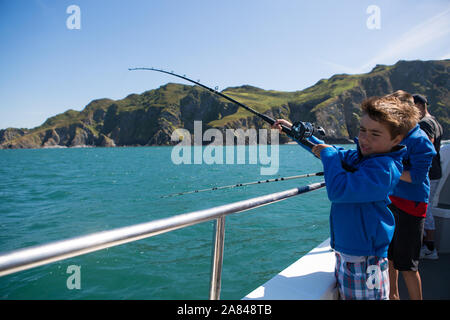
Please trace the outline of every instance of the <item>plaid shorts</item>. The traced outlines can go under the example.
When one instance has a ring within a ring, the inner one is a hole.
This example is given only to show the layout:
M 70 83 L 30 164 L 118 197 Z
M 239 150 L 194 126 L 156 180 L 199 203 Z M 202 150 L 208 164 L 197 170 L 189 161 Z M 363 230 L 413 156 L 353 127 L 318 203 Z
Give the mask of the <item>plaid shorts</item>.
M 364 261 L 358 262 L 345 262 L 340 254 L 336 251 L 336 260 L 335 273 L 340 299 L 345 300 L 389 300 L 389 285 L 388 262 L 388 258 L 383 258 L 371 256 L 367 257 Z

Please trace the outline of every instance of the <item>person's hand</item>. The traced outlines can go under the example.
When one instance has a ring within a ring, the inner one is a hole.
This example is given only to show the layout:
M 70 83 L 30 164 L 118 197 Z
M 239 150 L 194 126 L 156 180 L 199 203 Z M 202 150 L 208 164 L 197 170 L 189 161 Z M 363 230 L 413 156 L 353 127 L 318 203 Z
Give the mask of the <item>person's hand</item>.
M 280 133 L 282 132 L 282 128 L 281 125 L 283 125 L 288 128 L 290 129 L 292 127 L 292 123 L 289 122 L 289 121 L 282 119 L 277 119 L 275 123 L 272 126 L 273 129 L 277 129 L 281 132 Z
M 323 144 L 319 144 L 312 147 L 311 151 L 312 151 L 314 155 L 320 159 L 320 152 L 324 149 L 329 147 L 333 147 L 330 145 Z

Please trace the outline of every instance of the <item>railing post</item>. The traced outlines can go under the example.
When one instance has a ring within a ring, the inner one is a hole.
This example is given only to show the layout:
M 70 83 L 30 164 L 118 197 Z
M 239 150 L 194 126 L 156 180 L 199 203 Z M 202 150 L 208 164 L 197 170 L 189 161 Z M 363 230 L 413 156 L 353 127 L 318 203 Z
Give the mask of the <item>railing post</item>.
M 225 231 L 225 216 L 222 216 L 215 220 L 214 235 L 214 245 L 212 254 L 212 258 L 210 290 L 210 300 L 220 300 L 221 279 L 223 260 L 224 241 Z

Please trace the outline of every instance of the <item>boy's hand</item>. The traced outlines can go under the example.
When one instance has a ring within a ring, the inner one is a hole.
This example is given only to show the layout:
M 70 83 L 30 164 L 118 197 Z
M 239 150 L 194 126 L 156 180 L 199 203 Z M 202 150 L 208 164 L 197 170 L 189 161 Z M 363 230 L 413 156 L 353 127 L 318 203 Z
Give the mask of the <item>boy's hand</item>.
M 333 147 L 330 145 L 322 144 L 318 144 L 313 147 L 311 151 L 315 154 L 314 155 L 320 159 L 320 152 L 324 149 L 329 147 Z
M 283 125 L 290 129 L 292 126 L 292 125 L 289 121 L 282 119 L 277 119 L 275 123 L 272 126 L 273 129 L 278 129 L 282 134 L 282 129 L 281 125 Z

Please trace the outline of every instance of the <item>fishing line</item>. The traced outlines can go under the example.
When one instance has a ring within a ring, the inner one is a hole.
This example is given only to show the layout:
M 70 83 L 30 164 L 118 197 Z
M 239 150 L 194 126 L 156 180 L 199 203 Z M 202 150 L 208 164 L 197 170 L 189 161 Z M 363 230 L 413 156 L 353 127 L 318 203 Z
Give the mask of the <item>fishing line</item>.
M 317 176 L 322 176 L 325 174 L 322 172 L 318 172 L 316 173 L 312 173 L 300 175 L 285 177 L 270 179 L 251 182 L 244 183 L 240 183 L 231 185 L 216 187 L 205 189 L 188 191 L 186 192 L 174 193 L 163 196 L 159 198 L 164 198 L 176 196 L 189 194 L 210 191 L 223 190 L 221 189 L 240 187 L 249 185 L 267 183 L 272 182 L 285 181 L 294 179 L 310 177 Z

